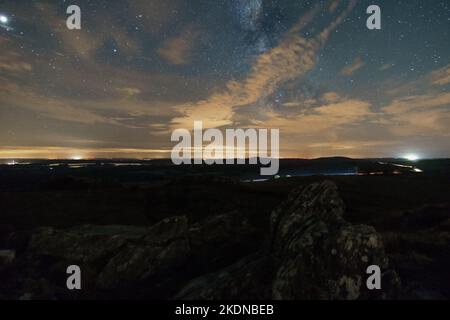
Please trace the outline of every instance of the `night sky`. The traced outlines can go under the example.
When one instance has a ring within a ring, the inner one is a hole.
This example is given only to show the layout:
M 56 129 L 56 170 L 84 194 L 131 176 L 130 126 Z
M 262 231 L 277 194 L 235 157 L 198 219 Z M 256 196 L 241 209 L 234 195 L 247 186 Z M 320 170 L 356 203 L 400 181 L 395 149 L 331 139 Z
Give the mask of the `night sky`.
M 207 128 L 280 128 L 281 157 L 349 156 L 354 157 L 399 157 L 409 153 L 429 158 L 450 156 L 450 0 L 307 1 L 299 0 L 115 0 L 55 1 L 0 0 L 0 158 L 57 158 L 134 157 L 140 158 L 169 157 L 174 143 L 170 141 L 171 132 L 178 128 L 192 129 L 194 120 L 202 120 Z M 80 5 L 82 13 L 82 30 L 68 30 L 66 8 L 72 4 Z M 371 3 L 381 6 L 382 30 L 368 30 L 366 9 Z

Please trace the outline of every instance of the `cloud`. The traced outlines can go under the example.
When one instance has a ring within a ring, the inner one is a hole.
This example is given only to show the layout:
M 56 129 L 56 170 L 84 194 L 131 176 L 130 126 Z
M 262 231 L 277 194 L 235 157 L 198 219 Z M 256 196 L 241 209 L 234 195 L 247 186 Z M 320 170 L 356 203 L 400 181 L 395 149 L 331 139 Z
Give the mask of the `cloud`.
M 176 23 L 184 10 L 187 3 L 180 0 L 129 0 L 128 5 L 136 18 L 138 26 L 153 35 L 159 35 L 161 31 Z
M 334 13 L 340 4 L 342 2 L 339 0 L 333 0 L 335 1 L 331 1 L 329 5 L 329 12 L 333 13 L 333 11 Z
M 292 134 L 299 134 L 312 135 L 319 134 L 323 136 L 330 135 L 335 135 L 340 128 L 349 125 L 355 125 L 357 122 L 366 120 L 376 116 L 371 110 L 371 104 L 366 101 L 355 99 L 347 99 L 341 101 L 322 105 L 302 111 L 302 113 L 295 116 L 284 117 L 284 116 L 276 113 L 272 113 L 267 121 L 262 121 L 259 123 L 261 127 L 279 128 L 281 132 L 287 135 Z
M 342 98 L 338 93 L 334 92 L 327 92 L 322 95 L 323 99 L 328 102 L 336 102 L 342 100 Z
M 342 12 L 325 28 L 313 38 L 307 39 L 301 36 L 300 31 L 311 22 L 319 11 L 319 6 L 314 7 L 311 11 L 300 18 L 297 22 L 284 36 L 277 46 L 260 55 L 256 60 L 247 76 L 239 81 L 234 80 L 229 82 L 223 91 L 214 93 L 208 99 L 195 103 L 186 103 L 175 108 L 184 115 L 172 120 L 173 127 L 191 128 L 195 120 L 202 120 L 205 127 L 218 127 L 233 124 L 234 107 L 253 104 L 270 95 L 281 85 L 290 80 L 302 77 L 315 66 L 317 52 L 327 40 L 331 33 L 343 20 L 356 3 L 351 0 L 346 9 Z
M 186 27 L 182 33 L 175 37 L 166 40 L 163 44 L 157 51 L 160 56 L 170 63 L 176 65 L 181 65 L 189 63 L 191 56 L 195 43 L 201 34 L 200 31 L 192 27 Z
M 75 148 L 55 146 L 0 146 L 0 159 L 9 159 L 13 158 L 18 159 L 22 158 L 26 159 L 33 158 L 62 159 L 70 159 L 75 157 L 84 159 L 97 158 L 115 158 L 132 157 L 138 159 L 151 157 L 158 158 L 166 158 L 170 155 L 171 149 L 160 149 L 138 148 Z
M 449 110 L 441 109 L 434 110 L 422 110 L 394 116 L 391 120 L 397 124 L 391 127 L 391 131 L 395 134 L 401 136 L 435 136 L 446 137 L 450 136 L 450 132 L 447 124 L 450 123 L 450 114 Z
M 143 128 L 161 134 L 161 126 L 156 129 L 151 125 L 158 124 L 164 119 L 167 128 L 171 117 L 177 116 L 177 112 L 170 107 L 175 103 L 179 103 L 185 93 L 180 88 L 186 89 L 185 83 L 192 79 L 201 84 L 206 80 L 195 77 L 156 73 L 131 67 L 127 64 L 110 64 L 93 57 L 96 50 L 105 38 L 106 34 L 91 36 L 90 32 L 64 31 L 65 23 L 60 14 L 57 18 L 53 6 L 41 3 L 42 7 L 35 13 L 38 26 L 36 32 L 48 35 L 47 29 L 56 26 L 52 31 L 55 35 L 54 48 L 36 54 L 21 48 L 24 38 L 9 33 L 8 37 L 1 36 L 2 53 L 0 57 L 0 107 L 11 108 L 20 113 L 20 109 L 31 110 L 39 117 L 82 124 L 103 124 L 126 128 Z M 44 24 L 39 24 L 44 18 L 48 9 L 48 19 Z M 162 86 L 168 92 L 166 96 L 162 95 Z
M 417 78 L 413 80 L 407 82 L 400 85 L 394 85 L 397 84 L 393 81 L 389 81 L 387 84 L 388 90 L 385 91 L 386 94 L 390 96 L 409 96 L 414 93 L 421 94 L 428 91 L 429 92 L 435 89 L 431 86 L 444 86 L 450 84 L 450 65 L 446 66 L 428 73 Z
M 448 106 L 450 103 L 450 93 L 442 93 L 438 94 L 430 94 L 413 96 L 409 96 L 395 99 L 387 106 L 382 110 L 390 114 L 400 114 L 411 111 L 414 111 L 418 109 L 429 109 L 435 107 L 444 106 Z
M 395 66 L 393 65 L 395 64 L 390 63 L 392 64 L 383 64 L 379 69 L 380 71 L 384 71 L 389 69 Z
M 47 3 L 35 3 L 34 6 L 35 9 L 34 14 L 36 20 L 39 26 L 49 29 L 49 31 L 55 34 L 61 41 L 65 53 L 77 53 L 82 58 L 86 59 L 91 58 L 95 51 L 102 43 L 102 37 L 97 33 L 89 33 L 86 29 L 76 30 L 68 30 L 66 24 L 65 16 L 58 13 L 55 5 Z
M 326 142 L 314 143 L 307 146 L 310 148 L 333 149 L 331 150 L 341 150 L 358 149 L 362 147 L 376 147 L 390 145 L 395 145 L 399 143 L 398 141 L 384 140 L 386 141 L 368 141 L 351 140 L 347 141 Z
M 445 85 L 450 84 L 450 65 L 448 65 L 440 69 L 434 71 L 430 74 L 429 78 L 430 82 L 434 85 L 441 85 L 441 86 Z
M 429 135 L 441 135 L 446 136 L 450 135 L 450 129 L 448 125 L 450 122 L 450 93 L 441 93 L 402 97 L 394 100 L 382 109 L 386 114 L 386 118 L 390 121 L 390 129 L 394 134 L 404 136 Z
M 109 40 L 113 40 L 118 47 L 120 51 L 128 55 L 136 55 L 141 53 L 141 46 L 139 42 L 135 37 L 133 33 L 128 32 L 120 26 L 112 28 L 109 26 L 116 25 L 114 18 L 108 11 L 96 13 L 95 18 L 103 22 L 97 25 L 95 29 L 91 29 L 83 26 L 89 24 L 88 15 L 84 18 L 82 27 L 81 30 L 69 30 L 66 26 L 66 16 L 60 14 L 57 10 L 56 5 L 47 3 L 36 3 L 34 6 L 35 10 L 33 14 L 39 25 L 47 28 L 59 39 L 64 53 L 68 55 L 73 55 L 74 53 L 86 63 L 90 63 L 95 57 L 96 52 L 100 48 Z
M 49 95 L 40 87 L 33 84 L 17 83 L 7 78 L 0 77 L 0 84 L 1 106 L 19 108 L 31 110 L 42 116 L 53 119 L 84 124 L 104 124 L 128 128 L 150 128 L 151 123 L 165 117 L 170 118 L 177 114 L 170 108 L 171 102 L 152 101 L 152 104 L 140 97 L 142 93 L 141 89 L 133 86 L 133 81 L 127 81 L 127 77 L 122 77 L 123 81 L 111 86 L 108 93 L 102 95 L 103 91 L 99 90 L 94 95 L 81 97 L 77 96 Z M 70 79 L 70 81 L 61 83 L 62 86 L 71 90 L 81 90 L 77 85 L 77 79 L 82 79 L 80 74 L 74 72 L 69 75 L 76 78 L 66 77 L 62 79 Z M 152 82 L 152 78 L 136 74 L 134 79 L 135 84 Z M 102 75 L 117 74 L 118 70 L 105 68 Z M 92 74 L 84 74 L 84 79 L 89 79 L 88 85 L 92 82 L 96 85 L 96 78 L 91 78 Z M 71 86 L 71 81 L 74 81 L 74 86 Z M 121 86 L 126 83 L 130 86 Z M 132 77 L 132 72 L 127 74 Z M 141 118 L 146 120 L 141 122 Z M 93 85 L 94 89 L 98 88 Z
M 33 69 L 32 65 L 24 60 L 19 54 L 3 49 L 2 55 L 0 57 L 0 71 L 6 72 L 10 74 L 27 73 L 32 71 Z
M 282 153 L 287 157 L 297 157 L 314 158 L 328 156 L 333 156 L 337 155 L 356 158 L 365 157 L 370 157 L 391 156 L 395 154 L 401 144 L 401 142 L 397 140 L 382 140 L 378 139 L 370 140 L 357 140 L 353 139 L 347 140 L 340 137 L 339 138 L 333 137 L 322 137 L 316 139 L 320 142 L 301 141 L 296 144 L 285 143 L 283 147 L 289 148 Z
M 24 108 L 38 112 L 41 115 L 55 119 L 82 123 L 87 124 L 105 123 L 119 125 L 119 123 L 106 117 L 101 116 L 89 110 L 78 108 L 68 101 L 51 98 L 47 96 L 41 95 L 29 90 L 23 90 L 24 88 L 13 85 L 8 88 L 0 89 L 3 96 L 2 103 L 3 106 Z
M 16 50 L 15 42 L 10 39 L 2 36 L 0 36 L 0 43 L 2 52 L 0 56 L 0 71 L 5 74 L 13 77 L 22 75 L 25 73 L 29 73 L 33 71 L 33 67 L 22 54 L 18 53 L 21 51 Z
M 365 64 L 360 57 L 356 58 L 355 58 L 352 63 L 346 66 L 341 70 L 341 74 L 345 76 L 350 76 L 354 74 L 357 71 L 362 68 Z
M 435 87 L 450 84 L 450 66 L 445 66 L 415 79 L 397 86 L 392 86 L 393 82 L 388 83 L 390 89 L 386 92 L 388 96 L 394 96 L 391 102 L 381 108 L 382 118 L 379 119 L 381 124 L 387 128 L 391 134 L 395 136 L 408 137 L 447 137 L 450 135 L 450 129 L 448 125 L 450 122 L 450 93 L 443 91 L 438 91 Z
M 399 141 L 385 140 L 363 141 L 359 140 L 342 140 L 338 141 L 333 141 L 327 142 L 313 143 L 306 146 L 312 148 L 327 150 L 334 150 L 338 151 L 345 150 L 359 150 L 362 148 L 366 148 L 381 147 L 393 145 L 397 145 L 400 143 Z
M 121 93 L 125 94 L 126 97 L 130 97 L 138 95 L 142 92 L 141 91 L 139 88 L 126 87 L 122 87 L 124 88 L 118 88 L 117 91 L 119 91 Z

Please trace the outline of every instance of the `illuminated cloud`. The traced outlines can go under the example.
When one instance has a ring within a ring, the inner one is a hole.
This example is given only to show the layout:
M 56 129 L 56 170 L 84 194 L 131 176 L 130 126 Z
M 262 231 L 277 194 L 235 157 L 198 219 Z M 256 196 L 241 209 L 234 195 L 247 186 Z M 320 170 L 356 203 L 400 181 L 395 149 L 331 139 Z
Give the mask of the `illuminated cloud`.
M 411 96 L 403 97 L 398 99 L 394 99 L 392 103 L 387 106 L 382 109 L 389 114 L 402 114 L 406 112 L 420 110 L 429 110 L 434 107 L 447 107 L 450 103 L 450 93 L 437 93 L 439 94 L 434 94 Z
M 314 143 L 309 145 L 306 147 L 325 150 L 329 150 L 329 149 L 338 151 L 347 150 L 359 150 L 363 148 L 383 147 L 393 145 L 397 145 L 400 143 L 397 141 L 388 140 L 382 141 L 367 141 L 351 140 L 347 141 L 343 140 L 341 141 Z
M 450 65 L 448 65 L 438 70 L 432 72 L 429 78 L 432 84 L 437 85 L 441 85 L 441 86 L 445 85 L 450 84 Z
M 329 12 L 334 13 L 340 4 L 342 2 L 339 0 L 333 0 L 335 1 L 331 1 L 329 5 Z
M 358 58 L 354 59 L 352 63 L 346 66 L 341 70 L 341 74 L 345 76 L 350 76 L 352 75 L 363 67 L 365 64 L 359 56 Z
M 336 134 L 339 129 L 344 126 L 357 124 L 357 122 L 369 119 L 375 115 L 370 109 L 371 106 L 369 102 L 356 99 L 349 99 L 336 102 L 313 107 L 295 116 L 286 117 L 279 114 L 273 113 L 269 119 L 260 123 L 260 127 L 268 126 L 274 128 L 280 128 L 280 131 L 288 134 L 303 134 L 310 135 L 319 134 L 325 137 Z
M 171 149 L 156 149 L 134 148 L 76 148 L 52 146 L 42 146 L 38 147 L 32 146 L 24 147 L 4 146 L 0 148 L 0 159 L 42 158 L 53 159 L 81 159 L 104 158 L 118 158 L 131 157 L 139 159 L 150 158 L 166 158 L 170 155 Z
M 122 87 L 124 88 L 119 88 L 116 90 L 123 94 L 127 97 L 130 97 L 135 96 L 141 93 L 141 90 L 138 88 L 126 87 Z
M 328 102 L 336 102 L 342 100 L 342 98 L 338 93 L 334 92 L 328 92 L 324 94 L 323 93 L 323 98 Z
M 33 68 L 32 65 L 24 61 L 22 57 L 18 54 L 13 52 L 7 51 L 2 53 L 0 57 L 0 69 L 2 72 L 11 73 L 9 74 L 26 73 L 31 72 Z
M 28 73 L 33 70 L 33 66 L 27 61 L 25 57 L 16 50 L 13 41 L 5 37 L 0 36 L 0 44 L 2 48 L 2 53 L 0 56 L 0 71 L 5 74 L 13 76 L 19 76 L 24 73 Z
M 390 129 L 394 134 L 403 136 L 420 135 L 439 135 L 446 136 L 450 135 L 450 129 L 448 125 L 450 122 L 450 93 L 438 93 L 436 94 L 429 94 L 405 97 L 399 99 L 395 99 L 391 104 L 381 109 L 386 113 L 386 117 L 391 122 Z
M 342 12 L 325 28 L 312 39 L 303 38 L 299 32 L 310 23 L 318 12 L 317 6 L 298 20 L 298 21 L 284 36 L 277 46 L 260 55 L 256 60 L 247 77 L 239 81 L 230 81 L 222 92 L 215 93 L 206 100 L 191 104 L 184 104 L 176 107 L 179 112 L 183 113 L 183 117 L 176 117 L 172 122 L 174 128 L 181 127 L 190 128 L 195 120 L 202 120 L 206 127 L 218 127 L 233 124 L 234 107 L 252 104 L 265 97 L 272 94 L 280 85 L 290 80 L 303 76 L 315 66 L 317 51 L 322 47 L 329 37 L 330 33 L 338 26 L 353 7 L 356 2 L 350 1 L 348 7 Z

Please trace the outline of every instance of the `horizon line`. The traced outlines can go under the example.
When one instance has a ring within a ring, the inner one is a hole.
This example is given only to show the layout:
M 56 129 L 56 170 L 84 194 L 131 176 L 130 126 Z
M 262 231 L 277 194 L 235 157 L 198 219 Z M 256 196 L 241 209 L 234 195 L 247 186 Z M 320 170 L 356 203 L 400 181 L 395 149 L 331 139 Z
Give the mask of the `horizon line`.
M 8 160 L 13 161 L 17 160 L 20 161 L 26 160 L 57 161 L 88 161 L 111 160 L 123 160 L 146 161 L 171 160 L 171 158 L 149 158 L 127 157 L 102 157 L 70 158 L 46 158 L 38 157 L 36 158 L 24 157 L 6 158 L 0 157 L 0 161 L 4 161 Z M 326 156 L 306 158 L 302 157 L 248 157 L 240 158 L 236 157 L 232 158 L 202 158 L 202 160 L 221 159 L 223 160 L 232 159 L 236 160 L 241 159 L 246 159 L 260 158 L 286 160 L 312 160 L 325 159 L 342 158 L 354 160 L 381 159 L 397 159 L 406 160 L 414 162 L 413 160 L 408 160 L 407 158 L 398 156 L 391 156 L 369 157 L 357 157 L 341 156 L 338 155 L 334 156 Z M 427 157 L 421 158 L 414 161 L 428 160 L 443 160 L 450 159 L 450 156 L 446 157 Z M 186 159 L 192 160 L 199 159 L 192 157 Z

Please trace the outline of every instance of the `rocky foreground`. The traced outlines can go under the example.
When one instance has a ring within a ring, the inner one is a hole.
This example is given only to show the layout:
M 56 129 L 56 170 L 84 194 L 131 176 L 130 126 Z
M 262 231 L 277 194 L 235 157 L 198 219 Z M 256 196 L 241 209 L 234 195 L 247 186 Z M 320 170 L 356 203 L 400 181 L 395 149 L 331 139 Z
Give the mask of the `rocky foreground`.
M 88 225 L 66 229 L 38 228 L 30 234 L 17 232 L 12 228 L 2 227 L 0 240 L 4 249 L 0 251 L 0 299 L 72 299 L 139 298 L 162 299 L 394 299 L 404 297 L 405 291 L 397 272 L 389 262 L 383 244 L 383 237 L 371 226 L 349 223 L 344 219 L 345 207 L 335 184 L 327 180 L 298 187 L 291 192 L 286 201 L 273 210 L 270 219 L 270 229 L 263 240 L 257 236 L 262 231 L 248 221 L 245 213 L 234 211 L 191 223 L 186 216 L 175 216 L 167 218 L 151 226 Z M 82 272 L 82 290 L 69 291 L 66 287 L 66 268 L 70 265 L 80 265 Z M 366 285 L 366 267 L 374 264 L 380 266 L 382 273 L 382 290 L 367 290 Z

